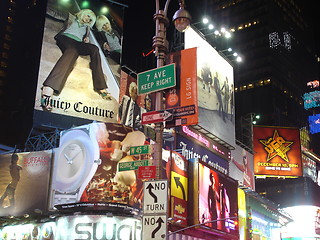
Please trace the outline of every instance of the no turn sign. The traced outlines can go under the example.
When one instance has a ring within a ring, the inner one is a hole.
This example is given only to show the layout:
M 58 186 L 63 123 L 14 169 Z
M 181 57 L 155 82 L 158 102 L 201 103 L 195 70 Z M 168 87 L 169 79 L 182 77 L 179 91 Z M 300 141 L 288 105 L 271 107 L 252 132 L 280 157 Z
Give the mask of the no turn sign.
M 143 209 L 143 213 L 146 214 L 162 214 L 167 213 L 168 190 L 168 181 L 166 180 L 158 180 L 154 181 L 148 181 L 144 182 L 144 192 Z
M 156 215 L 152 216 L 143 216 L 143 240 L 159 240 L 166 239 L 167 231 L 167 216 L 165 215 Z

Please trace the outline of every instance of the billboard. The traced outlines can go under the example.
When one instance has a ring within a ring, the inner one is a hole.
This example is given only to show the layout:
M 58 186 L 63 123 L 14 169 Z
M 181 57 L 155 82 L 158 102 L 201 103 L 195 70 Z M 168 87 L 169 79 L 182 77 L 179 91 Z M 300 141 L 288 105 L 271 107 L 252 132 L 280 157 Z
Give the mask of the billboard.
M 139 166 L 150 165 L 150 154 L 138 155 L 129 155 L 131 146 L 141 146 L 147 143 L 145 135 L 139 131 L 134 131 L 130 128 L 116 123 L 93 123 L 65 131 L 61 133 L 59 148 L 54 152 L 54 162 L 50 202 L 50 209 L 55 207 L 60 210 L 73 211 L 78 208 L 83 209 L 88 209 L 118 211 L 138 211 L 141 209 L 142 193 L 142 185 L 143 179 L 138 179 L 137 174 Z
M 40 64 L 37 87 L 34 118 L 42 124 L 55 118 L 62 126 L 64 124 L 62 116 L 66 116 L 105 122 L 117 122 L 120 71 L 123 7 L 107 2 L 70 0 L 72 1 L 49 0 L 47 5 Z
M 196 48 L 192 48 L 170 54 L 169 58 L 169 62 L 175 63 L 176 69 L 176 74 L 177 82 L 176 86 L 165 91 L 165 108 L 168 109 L 175 108 L 173 121 L 167 121 L 166 126 L 194 125 L 198 123 L 198 113 L 197 80 L 197 53 Z M 190 115 L 189 112 L 193 112 Z
M 29 152 L 19 153 L 0 155 L 0 216 L 14 215 L 15 216 L 21 216 L 25 214 L 33 214 L 36 212 L 42 211 L 43 212 L 47 210 L 47 206 L 49 183 L 51 164 L 52 151 L 41 151 L 37 152 Z
M 233 68 L 210 44 L 191 28 L 190 28 L 185 31 L 185 49 L 197 47 L 197 80 L 198 102 L 199 125 L 219 138 L 231 145 L 235 145 L 235 119 L 234 96 L 234 83 Z
M 308 118 L 310 130 L 311 135 L 312 134 L 319 133 L 320 131 L 320 114 L 316 114 L 316 115 L 309 116 Z
M 231 159 L 229 167 L 229 176 L 239 181 L 239 185 L 250 188 L 254 190 L 255 188 L 255 184 L 253 162 L 253 154 L 252 154 L 244 149 L 238 145 L 237 144 L 235 150 L 231 150 Z
M 253 126 L 253 139 L 254 153 L 254 171 L 255 175 L 263 175 L 286 176 L 302 176 L 302 168 L 301 149 L 299 133 L 299 129 L 293 128 L 275 127 L 271 127 Z
M 222 231 L 234 235 L 238 235 L 238 230 L 235 222 L 238 217 L 238 200 L 237 191 L 238 185 L 236 181 L 216 171 L 201 163 L 196 160 L 194 160 L 190 163 L 193 168 L 193 186 L 199 191 L 195 191 L 193 197 L 194 201 L 193 210 L 195 224 L 201 224 L 203 227 Z
M 305 93 L 303 96 L 304 103 L 304 107 L 306 110 L 312 108 L 319 107 L 320 105 L 320 91 L 312 91 L 314 92 Z

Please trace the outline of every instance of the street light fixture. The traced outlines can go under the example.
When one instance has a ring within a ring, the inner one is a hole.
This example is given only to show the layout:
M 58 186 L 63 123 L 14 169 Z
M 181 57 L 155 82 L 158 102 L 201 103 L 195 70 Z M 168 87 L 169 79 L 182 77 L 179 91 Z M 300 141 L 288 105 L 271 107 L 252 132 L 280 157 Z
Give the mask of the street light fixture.
M 156 12 L 154 15 L 154 19 L 156 24 L 156 28 L 155 35 L 153 39 L 153 48 L 155 49 L 155 53 L 157 65 L 157 68 L 164 66 L 166 54 L 168 53 L 169 46 L 168 42 L 166 38 L 166 30 L 169 25 L 169 21 L 167 15 L 170 0 L 167 0 L 165 4 L 164 10 L 161 10 L 159 0 L 155 0 L 156 6 Z M 154 149 L 154 160 L 156 164 L 157 168 L 157 172 L 156 176 L 157 180 L 162 178 L 162 155 L 163 123 L 161 122 L 155 124 L 156 139 Z M 183 32 L 188 28 L 191 22 L 191 17 L 189 13 L 184 9 L 185 5 L 184 0 L 178 0 L 180 7 L 178 11 L 177 10 L 172 19 L 177 30 Z M 155 110 L 158 111 L 163 110 L 163 100 L 162 91 L 156 92 Z

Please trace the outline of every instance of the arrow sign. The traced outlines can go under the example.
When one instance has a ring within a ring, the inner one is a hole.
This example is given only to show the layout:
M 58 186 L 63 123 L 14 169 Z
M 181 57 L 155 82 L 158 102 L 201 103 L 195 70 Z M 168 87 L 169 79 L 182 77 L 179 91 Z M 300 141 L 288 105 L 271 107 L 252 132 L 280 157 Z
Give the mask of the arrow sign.
M 185 190 L 183 185 L 180 181 L 180 177 L 174 177 L 175 182 L 178 189 L 180 187 L 182 192 L 183 198 L 183 200 L 186 200 L 186 195 Z
M 171 121 L 173 118 L 173 109 L 169 109 L 169 110 L 156 111 L 148 112 L 142 114 L 142 120 L 141 122 L 143 125 L 148 124 L 159 122 L 167 121 Z
M 145 215 L 148 214 L 162 214 L 167 213 L 168 191 L 168 180 L 157 180 L 155 181 L 145 181 L 144 183 L 143 196 L 143 212 Z
M 154 215 L 150 216 L 143 216 L 143 223 L 142 240 L 159 240 L 163 239 L 163 240 L 167 239 L 167 216 L 165 215 Z

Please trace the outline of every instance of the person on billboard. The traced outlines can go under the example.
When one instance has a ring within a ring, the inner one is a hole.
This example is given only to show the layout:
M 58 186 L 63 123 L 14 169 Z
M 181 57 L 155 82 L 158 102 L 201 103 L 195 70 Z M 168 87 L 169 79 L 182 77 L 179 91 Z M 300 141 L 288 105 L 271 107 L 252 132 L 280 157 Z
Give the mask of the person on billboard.
M 20 172 L 22 169 L 23 168 L 19 165 L 17 163 L 19 159 L 17 154 L 13 153 L 11 157 L 11 165 L 9 166 L 11 178 L 12 178 L 10 183 L 8 184 L 6 189 L 0 199 L 0 207 L 3 207 L 3 203 L 6 198 L 8 197 L 10 205 L 11 206 L 6 206 L 11 208 L 14 207 L 15 203 L 15 191 L 17 186 L 20 179 Z
M 218 110 L 219 114 L 223 119 L 225 122 L 225 115 L 223 103 L 222 98 L 222 93 L 220 85 L 220 82 L 218 77 L 218 73 L 216 71 L 216 76 L 214 78 L 214 88 L 218 101 Z
M 234 159 L 234 157 L 231 157 L 231 160 L 235 165 L 243 174 L 243 186 L 248 187 L 253 189 L 254 187 L 254 175 L 249 165 L 247 153 L 245 150 L 243 150 L 242 155 L 242 163 L 241 163 Z
M 137 102 L 137 96 L 138 98 L 137 91 L 137 85 L 135 82 L 131 82 L 129 86 L 129 95 L 131 96 L 124 95 L 122 99 L 121 103 L 119 107 L 119 113 L 120 123 L 133 128 L 135 130 L 139 129 L 139 124 L 137 124 L 137 118 L 141 118 L 141 109 Z
M 101 15 L 99 16 L 98 16 L 96 21 L 96 25 L 95 25 L 98 31 L 99 32 L 95 32 L 96 38 L 103 51 L 106 56 L 112 58 L 116 63 L 120 64 L 121 49 L 120 39 L 119 35 L 113 29 L 109 20 L 106 16 L 102 15 Z
M 213 82 L 213 81 L 210 68 L 208 63 L 206 61 L 203 66 L 201 70 L 201 76 L 203 83 L 203 88 L 204 90 L 206 85 L 208 89 L 209 94 L 210 92 L 210 88 Z
M 220 192 L 218 188 L 217 190 L 216 182 L 215 178 L 212 172 L 210 172 L 209 179 L 210 179 L 210 183 L 208 191 L 208 196 L 207 200 L 208 202 L 208 207 L 210 215 L 210 221 L 220 219 Z M 213 221 L 215 222 L 212 222 L 212 227 L 217 227 L 217 221 Z
M 224 96 L 224 111 L 226 116 L 228 116 L 229 105 L 230 97 L 230 90 L 227 76 L 225 80 L 225 81 L 221 89 L 222 92 Z
M 56 43 L 62 52 L 62 56 L 59 59 L 43 84 L 41 96 L 41 105 L 44 110 L 51 111 L 52 107 L 51 99 L 54 93 L 59 95 L 64 86 L 65 82 L 72 70 L 76 61 L 79 56 L 90 56 L 90 63 L 89 65 L 92 71 L 92 75 L 94 90 L 98 92 L 101 97 L 107 100 L 111 100 L 111 95 L 107 90 L 107 86 L 103 71 L 102 69 L 99 48 L 89 42 L 89 36 L 90 30 L 96 22 L 96 16 L 92 10 L 88 9 L 84 9 L 75 14 L 76 16 L 67 27 L 59 32 L 55 37 Z

